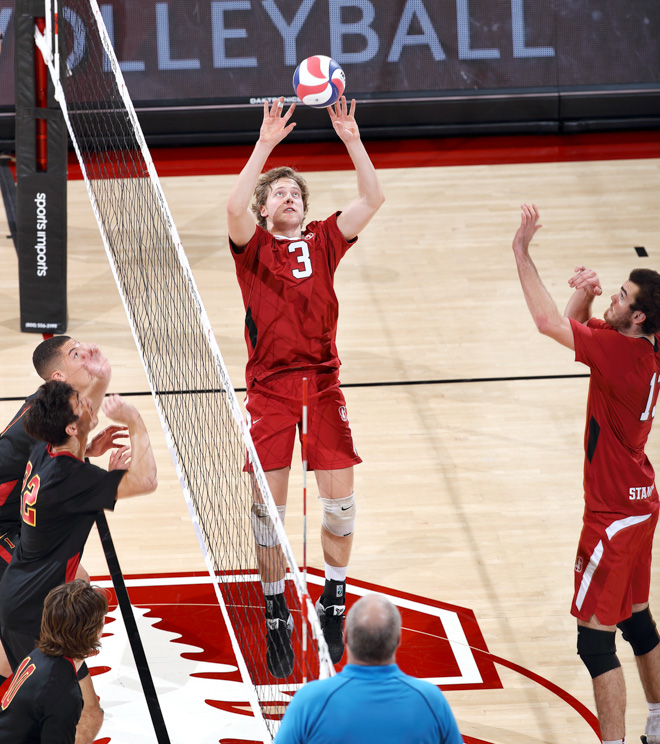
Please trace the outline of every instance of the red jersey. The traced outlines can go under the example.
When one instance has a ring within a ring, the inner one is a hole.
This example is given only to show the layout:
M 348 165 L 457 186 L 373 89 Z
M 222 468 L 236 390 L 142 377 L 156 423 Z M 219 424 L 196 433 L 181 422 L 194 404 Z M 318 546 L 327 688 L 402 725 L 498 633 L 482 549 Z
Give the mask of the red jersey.
M 603 321 L 593 318 L 585 326 L 571 319 L 575 346 L 575 359 L 591 367 L 585 435 L 584 487 L 587 512 L 609 512 L 626 515 L 638 515 L 656 511 L 658 507 L 658 496 L 654 481 L 654 470 L 644 450 L 652 425 L 660 382 L 660 352 L 657 335 L 652 346 L 646 338 L 631 338 L 620 333 Z
M 338 212 L 326 220 L 310 222 L 299 239 L 275 236 L 258 226 L 254 235 L 244 249 L 238 249 L 230 242 L 245 308 L 245 337 L 249 356 L 246 368 L 246 380 L 248 388 L 256 381 L 283 370 L 321 367 L 338 368 L 340 364 L 336 347 L 338 304 L 333 285 L 335 272 L 340 260 L 357 238 L 350 242 L 345 239 L 337 225 Z

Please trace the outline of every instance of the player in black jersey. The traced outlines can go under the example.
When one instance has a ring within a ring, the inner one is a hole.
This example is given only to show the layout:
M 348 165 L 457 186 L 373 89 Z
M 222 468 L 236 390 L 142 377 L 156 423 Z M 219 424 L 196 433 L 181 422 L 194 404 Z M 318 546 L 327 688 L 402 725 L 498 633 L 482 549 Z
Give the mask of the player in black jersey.
M 31 451 L 23 482 L 21 501 L 22 524 L 21 537 L 11 562 L 0 582 L 0 636 L 13 671 L 23 658 L 31 652 L 38 637 L 44 600 L 49 591 L 56 586 L 74 579 L 85 543 L 98 512 L 103 509 L 114 509 L 116 499 L 153 492 L 157 486 L 156 466 L 146 428 L 138 411 L 119 396 L 110 396 L 103 403 L 103 412 L 112 420 L 127 427 L 131 445 L 130 461 L 126 469 L 104 470 L 84 461 L 89 432 L 98 422 L 89 400 L 79 395 L 69 384 L 52 380 L 40 387 L 24 417 L 24 425 L 28 433 L 39 442 Z M 78 728 L 78 744 L 93 742 L 102 722 L 102 712 L 84 664 L 79 675 L 85 706 Z M 124 467 L 129 458 L 118 458 Z
M 40 377 L 45 380 L 53 379 L 69 383 L 85 397 L 90 398 L 95 412 L 99 409 L 110 381 L 111 369 L 109 362 L 96 345 L 81 343 L 67 336 L 55 336 L 39 344 L 33 354 L 33 364 Z M 7 427 L 0 434 L 0 578 L 9 563 L 18 541 L 21 524 L 20 507 L 21 488 L 30 450 L 36 442 L 23 428 L 23 417 L 33 399 L 33 394 L 24 403 Z M 88 445 L 86 456 L 95 457 L 104 454 L 109 448 L 122 446 L 117 440 L 125 435 L 125 427 L 111 426 L 96 436 Z M 0 647 L 0 682 L 11 673 L 9 666 Z M 84 569 L 79 567 L 78 578 L 88 578 Z
M 111 374 L 110 363 L 95 344 L 83 344 L 67 336 L 56 336 L 39 344 L 33 354 L 33 363 L 38 374 L 45 380 L 53 379 L 70 383 L 82 396 L 90 398 L 95 412 L 99 409 L 108 386 Z M 23 426 L 23 417 L 35 395 L 28 398 L 8 425 L 0 435 L 0 578 L 11 558 L 17 541 L 21 523 L 19 503 L 22 482 L 30 450 L 36 441 L 27 434 Z M 87 456 L 101 456 L 109 447 L 118 446 L 116 439 L 124 435 L 124 428 L 114 426 L 105 430 L 93 439 L 88 448 Z
M 76 729 L 82 710 L 82 697 L 76 674 L 86 657 L 97 654 L 108 608 L 106 595 L 82 580 L 77 580 L 72 583 L 61 585 L 50 591 L 44 603 L 40 637 L 37 647 L 20 664 L 0 703 L 0 740 L 20 744 L 39 742 L 51 744 L 74 744 Z

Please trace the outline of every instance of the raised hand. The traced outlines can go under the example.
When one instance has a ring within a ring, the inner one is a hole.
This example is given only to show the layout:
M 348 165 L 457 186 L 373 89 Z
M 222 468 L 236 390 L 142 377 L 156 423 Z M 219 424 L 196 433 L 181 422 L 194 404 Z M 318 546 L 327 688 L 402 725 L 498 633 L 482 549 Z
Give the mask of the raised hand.
M 109 459 L 108 470 L 109 471 L 121 469 L 122 470 L 127 470 L 130 464 L 131 458 L 131 450 L 129 445 L 124 445 L 112 452 Z
M 264 101 L 264 114 L 259 137 L 260 142 L 274 147 L 288 135 L 292 131 L 296 124 L 295 122 L 288 123 L 296 107 L 295 103 L 290 106 L 286 113 L 283 113 L 284 105 L 284 97 L 280 97 L 277 101 L 273 101 L 272 105 L 269 107 L 268 101 Z
M 346 97 L 342 96 L 333 106 L 328 107 L 328 111 L 335 131 L 342 141 L 346 144 L 352 141 L 360 139 L 359 129 L 354 115 L 355 113 L 356 103 L 355 98 L 351 100 L 350 112 L 348 108 Z
M 111 425 L 103 430 L 92 439 L 87 446 L 85 453 L 85 457 L 99 457 L 112 448 L 120 448 L 126 445 L 117 440 L 128 437 L 126 426 Z
M 108 360 L 96 344 L 81 343 L 77 350 L 80 358 L 82 359 L 82 365 L 91 377 L 99 377 L 106 376 L 110 369 Z
M 108 418 L 121 424 L 128 425 L 140 419 L 140 415 L 136 408 L 131 404 L 127 402 L 119 395 L 110 395 L 103 400 L 102 409 Z
M 532 239 L 535 234 L 543 225 L 538 224 L 540 217 L 538 209 L 535 205 L 522 204 L 521 209 L 521 224 L 514 237 L 513 244 L 514 249 L 520 249 L 527 250 Z
M 575 274 L 568 280 L 568 284 L 576 290 L 581 289 L 590 297 L 600 296 L 602 293 L 602 288 L 597 274 L 593 270 L 581 265 L 574 268 Z

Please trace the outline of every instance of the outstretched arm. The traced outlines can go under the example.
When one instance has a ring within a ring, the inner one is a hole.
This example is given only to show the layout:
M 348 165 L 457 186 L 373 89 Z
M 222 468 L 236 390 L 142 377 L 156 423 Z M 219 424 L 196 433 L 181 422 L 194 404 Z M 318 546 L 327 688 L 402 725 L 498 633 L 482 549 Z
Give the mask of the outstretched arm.
M 335 131 L 344 143 L 355 168 L 357 176 L 358 197 L 345 208 L 337 219 L 337 225 L 347 241 L 355 238 L 368 223 L 386 200 L 375 169 L 361 140 L 358 126 L 354 116 L 356 105 L 355 99 L 351 100 L 350 112 L 348 108 L 346 98 L 342 96 L 328 111 Z
M 569 286 L 573 287 L 575 291 L 569 300 L 564 312 L 565 317 L 573 319 L 584 324 L 592 317 L 592 306 L 594 297 L 602 295 L 602 290 L 599 279 L 594 271 L 584 266 L 580 265 L 574 269 L 575 273 L 568 281 Z
M 142 418 L 136 408 L 122 399 L 118 394 L 107 397 L 103 404 L 103 411 L 111 420 L 128 427 L 131 453 L 128 469 L 118 486 L 117 499 L 154 492 L 157 487 L 157 471 L 154 457 L 148 434 Z
M 522 205 L 521 224 L 514 237 L 513 246 L 514 255 L 523 292 L 530 312 L 539 332 L 552 338 L 571 349 L 575 349 L 573 334 L 569 319 L 561 315 L 556 304 L 545 288 L 539 276 L 536 268 L 529 254 L 529 245 L 534 235 L 543 226 L 538 223 L 540 216 L 536 205 Z
M 264 102 L 264 115 L 259 138 L 250 157 L 238 177 L 230 194 L 227 204 L 227 220 L 229 237 L 236 246 L 245 247 L 254 234 L 256 229 L 256 219 L 249 208 L 257 181 L 266 162 L 274 147 L 294 129 L 295 123 L 289 121 L 295 109 L 295 103 L 283 114 L 284 100 L 283 96 L 269 107 L 268 102 Z

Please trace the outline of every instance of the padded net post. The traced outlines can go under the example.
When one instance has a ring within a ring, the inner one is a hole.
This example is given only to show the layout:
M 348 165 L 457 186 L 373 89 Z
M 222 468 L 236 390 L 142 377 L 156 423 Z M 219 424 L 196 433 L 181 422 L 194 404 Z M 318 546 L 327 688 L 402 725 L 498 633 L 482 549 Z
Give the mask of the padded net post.
M 15 19 L 15 90 L 16 112 L 17 210 L 17 246 L 19 261 L 20 326 L 22 331 L 40 333 L 64 333 L 67 325 L 67 223 L 66 210 L 67 188 L 67 129 L 61 109 L 54 97 L 54 89 L 42 53 L 35 47 L 35 28 L 45 31 L 47 15 L 43 0 L 17 0 Z M 49 28 L 54 28 L 54 23 L 48 23 Z

